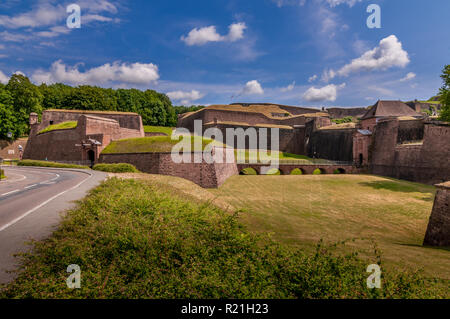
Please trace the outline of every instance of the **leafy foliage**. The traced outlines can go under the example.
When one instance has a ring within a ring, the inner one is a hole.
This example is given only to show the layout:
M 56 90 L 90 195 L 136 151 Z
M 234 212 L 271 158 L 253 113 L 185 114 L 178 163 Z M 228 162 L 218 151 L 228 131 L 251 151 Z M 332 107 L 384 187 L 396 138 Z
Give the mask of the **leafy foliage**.
M 440 116 L 440 119 L 444 121 L 449 121 L 450 123 L 450 65 L 446 65 L 443 70 L 442 73 L 441 77 L 443 81 L 443 85 L 440 90 L 440 101 L 442 105 Z
M 428 283 L 417 273 L 402 272 L 397 274 L 385 270 L 382 274 L 382 289 L 367 289 L 367 262 L 360 258 L 356 252 L 345 255 L 337 255 L 334 247 L 319 243 L 313 255 L 307 255 L 301 251 L 288 249 L 276 243 L 266 236 L 258 236 L 247 231 L 238 221 L 238 213 L 232 214 L 223 211 L 207 203 L 188 198 L 167 185 L 149 181 L 124 180 L 112 178 L 103 183 L 66 216 L 60 228 L 47 240 L 34 243 L 34 252 L 24 254 L 22 258 L 22 272 L 19 277 L 0 292 L 0 297 L 7 298 L 412 298 L 441 296 L 442 292 L 431 289 L 424 289 Z M 81 289 L 68 289 L 66 285 L 67 274 L 66 269 L 69 264 L 78 264 L 82 272 Z M 375 258 L 382 264 L 380 253 L 374 249 Z

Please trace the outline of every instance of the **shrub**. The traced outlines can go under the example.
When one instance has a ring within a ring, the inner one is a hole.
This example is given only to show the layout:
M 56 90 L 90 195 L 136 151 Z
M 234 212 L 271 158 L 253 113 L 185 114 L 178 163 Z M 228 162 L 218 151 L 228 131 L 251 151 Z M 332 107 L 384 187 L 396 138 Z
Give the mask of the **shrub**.
M 0 291 L 0 298 L 346 298 L 403 298 L 440 296 L 441 291 L 425 289 L 426 282 L 418 273 L 402 272 L 394 275 L 385 269 L 382 274 L 382 289 L 368 289 L 366 285 L 368 261 L 361 260 L 356 253 L 342 256 L 336 255 L 334 247 L 319 243 L 314 254 L 308 255 L 299 250 L 287 249 L 265 236 L 250 233 L 238 222 L 238 215 L 225 212 L 207 203 L 199 202 L 178 193 L 170 186 L 149 181 L 124 180 L 111 178 L 92 191 L 76 208 L 68 212 L 59 229 L 47 240 L 34 243 L 34 251 L 22 255 L 22 271 L 17 279 Z M 81 289 L 66 289 L 67 265 L 78 264 L 82 272 Z
M 127 163 L 118 163 L 116 164 L 97 164 L 93 166 L 94 171 L 95 170 L 107 172 L 118 173 L 123 173 L 130 172 L 132 173 L 139 172 L 136 168 L 136 167 L 131 164 Z
M 4 170 L 2 169 L 0 169 L 0 177 L 1 179 L 5 178 Z
M 66 164 L 54 162 L 47 161 L 27 160 L 22 160 L 17 163 L 18 166 L 34 166 L 41 167 L 62 168 L 72 168 L 85 169 L 89 169 L 89 167 L 87 166 L 71 164 Z

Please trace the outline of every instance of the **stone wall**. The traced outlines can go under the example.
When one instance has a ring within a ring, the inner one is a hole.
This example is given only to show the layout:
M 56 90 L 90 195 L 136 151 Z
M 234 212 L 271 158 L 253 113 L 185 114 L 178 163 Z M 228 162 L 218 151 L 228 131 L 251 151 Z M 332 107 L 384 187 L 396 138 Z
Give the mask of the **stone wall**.
M 450 126 L 443 123 L 439 124 L 429 124 L 425 123 L 423 143 L 411 144 L 398 144 L 399 121 L 395 119 L 378 121 L 373 137 L 370 153 L 370 171 L 374 174 L 430 184 L 435 184 L 450 180 Z
M 429 222 L 423 244 L 426 245 L 433 246 L 450 247 L 450 181 L 445 183 L 436 185 L 437 189 L 436 195 L 432 212 L 430 217 Z
M 191 153 L 191 163 L 177 163 L 173 162 L 170 152 L 161 152 L 159 153 L 138 153 L 116 154 L 100 154 L 99 163 L 129 163 L 133 165 L 139 170 L 146 173 L 157 174 L 181 177 L 191 181 L 205 188 L 216 188 L 223 184 L 226 179 L 238 173 L 236 162 L 228 163 L 224 160 L 223 163 L 208 163 L 202 160 L 198 164 L 194 162 L 194 156 L 201 156 L 201 153 Z M 226 150 L 231 152 L 234 159 L 234 150 Z M 224 151 L 224 158 L 226 158 L 226 154 Z
M 415 141 L 422 140 L 424 135 L 424 121 L 420 119 L 418 120 L 403 120 L 399 121 L 399 125 L 397 137 L 397 143 L 403 143 L 409 141 Z
M 26 147 L 28 140 L 28 138 L 20 138 L 15 141 L 0 140 L 0 158 L 7 159 L 19 159 L 19 145 L 21 145 L 23 149 L 23 151 Z
M 354 129 L 331 129 L 329 130 L 316 130 L 312 131 L 306 148 L 307 154 L 309 157 L 326 159 L 332 160 L 353 162 L 353 137 Z
M 106 117 L 99 117 L 91 115 L 82 115 L 77 118 L 77 127 L 73 129 L 55 130 L 39 134 L 42 124 L 31 125 L 31 133 L 22 158 L 27 159 L 72 162 L 84 161 L 88 160 L 87 152 L 90 151 L 81 146 L 82 141 L 91 139 L 102 143 L 93 147 L 96 159 L 103 149 L 113 140 L 117 140 L 125 138 L 141 137 L 145 135 L 142 130 L 138 130 L 121 127 L 117 121 Z M 68 119 L 64 118 L 63 122 Z
M 361 107 L 356 107 L 354 108 L 327 108 L 326 110 L 330 115 L 331 118 L 335 119 L 339 119 L 350 116 L 357 118 L 361 117 L 367 112 L 367 108 Z

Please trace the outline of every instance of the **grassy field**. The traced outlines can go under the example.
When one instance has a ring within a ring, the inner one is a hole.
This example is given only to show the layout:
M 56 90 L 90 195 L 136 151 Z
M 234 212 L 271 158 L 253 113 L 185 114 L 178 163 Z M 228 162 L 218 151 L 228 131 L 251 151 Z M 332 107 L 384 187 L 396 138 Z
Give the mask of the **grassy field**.
M 375 241 L 383 253 L 383 257 L 387 265 L 399 269 L 412 269 L 423 268 L 428 276 L 450 279 L 450 251 L 445 249 L 421 247 L 432 207 L 435 190 L 432 186 L 367 175 L 306 175 L 304 176 L 234 176 L 218 189 L 209 190 L 219 201 L 228 203 L 236 209 L 242 209 L 247 212 L 241 215 L 242 221 L 253 231 L 259 233 L 268 232 L 273 234 L 273 238 L 280 242 L 311 251 L 319 239 L 331 242 L 357 238 L 350 246 L 368 251 L 372 246 L 371 241 Z
M 370 258 L 361 257 L 352 252 L 339 254 L 334 247 L 320 242 L 311 253 L 278 243 L 266 236 L 256 235 L 245 228 L 239 220 L 237 212 L 222 210 L 181 190 L 190 183 L 177 184 L 181 179 L 167 178 L 163 176 L 156 178 L 143 174 L 129 174 L 122 177 L 140 176 L 145 180 L 111 178 L 94 190 L 72 210 L 68 213 L 59 229 L 47 240 L 34 243 L 33 251 L 22 256 L 22 270 L 17 279 L 7 286 L 0 289 L 0 298 L 280 298 L 422 298 L 445 297 L 447 292 L 419 274 L 406 271 L 397 272 L 383 269 L 382 280 L 382 289 L 368 289 L 366 285 L 368 263 L 381 262 L 377 251 L 373 250 Z M 81 289 L 68 289 L 66 285 L 67 265 L 78 264 L 82 272 Z M 189 191 L 197 193 L 191 184 Z
M 56 130 L 73 129 L 77 127 L 77 122 L 75 121 L 67 121 L 57 124 L 49 125 L 49 126 L 42 130 L 37 134 L 39 134 Z
M 154 126 L 149 126 L 145 125 L 144 128 L 144 132 L 149 133 L 163 133 L 169 136 L 171 136 L 174 129 L 175 128 L 170 127 Z

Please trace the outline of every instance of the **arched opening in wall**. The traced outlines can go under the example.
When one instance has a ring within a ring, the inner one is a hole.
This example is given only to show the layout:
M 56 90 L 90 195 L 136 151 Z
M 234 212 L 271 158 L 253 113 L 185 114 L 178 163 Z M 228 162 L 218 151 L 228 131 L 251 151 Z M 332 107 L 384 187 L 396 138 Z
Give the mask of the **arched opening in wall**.
M 361 152 L 359 155 L 359 165 L 362 165 L 363 163 L 363 155 Z
M 296 168 L 292 170 L 290 174 L 293 175 L 303 175 L 307 173 L 303 170 L 304 169 L 299 168 Z
M 317 175 L 326 174 L 326 172 L 324 169 L 320 168 L 317 168 L 313 171 L 313 175 Z
M 239 175 L 258 175 L 257 171 L 253 168 L 249 167 L 250 168 L 245 168 L 240 171 Z
M 266 173 L 266 175 L 282 175 L 282 171 L 276 168 L 273 168 L 269 169 Z
M 332 172 L 335 174 L 344 174 L 346 173 L 345 170 L 346 169 L 340 168 L 336 169 Z
M 91 162 L 91 168 L 94 164 L 95 160 L 95 152 L 92 150 L 88 150 L 87 155 L 88 160 Z

